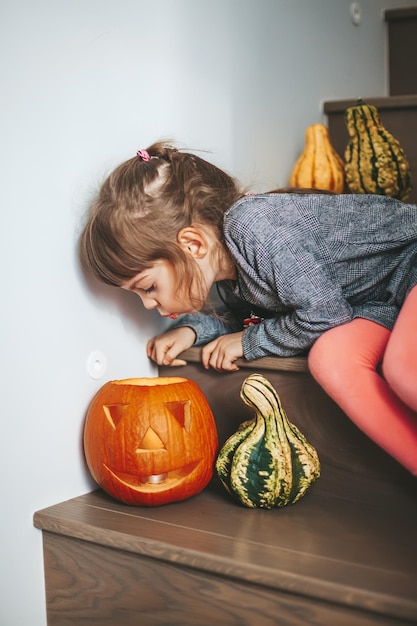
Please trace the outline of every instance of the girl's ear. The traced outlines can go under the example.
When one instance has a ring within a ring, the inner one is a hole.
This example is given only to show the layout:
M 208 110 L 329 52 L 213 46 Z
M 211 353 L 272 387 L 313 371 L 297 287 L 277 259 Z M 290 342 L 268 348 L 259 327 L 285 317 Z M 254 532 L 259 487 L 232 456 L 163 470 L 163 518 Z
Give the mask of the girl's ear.
M 197 259 L 203 258 L 208 253 L 208 239 L 204 232 L 198 228 L 191 226 L 181 229 L 177 236 L 177 242 L 182 249 Z

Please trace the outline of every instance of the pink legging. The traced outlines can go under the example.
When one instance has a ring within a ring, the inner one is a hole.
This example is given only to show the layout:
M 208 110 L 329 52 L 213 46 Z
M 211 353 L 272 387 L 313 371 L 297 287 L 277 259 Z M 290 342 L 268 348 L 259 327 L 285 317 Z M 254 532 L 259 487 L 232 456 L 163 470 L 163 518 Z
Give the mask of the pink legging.
M 309 368 L 314 378 L 360 429 L 413 474 L 417 476 L 417 285 L 410 292 L 403 305 L 392 331 L 374 322 L 360 318 L 325 332 L 315 343 L 309 352 Z M 379 365 L 382 371 L 382 377 L 377 370 Z

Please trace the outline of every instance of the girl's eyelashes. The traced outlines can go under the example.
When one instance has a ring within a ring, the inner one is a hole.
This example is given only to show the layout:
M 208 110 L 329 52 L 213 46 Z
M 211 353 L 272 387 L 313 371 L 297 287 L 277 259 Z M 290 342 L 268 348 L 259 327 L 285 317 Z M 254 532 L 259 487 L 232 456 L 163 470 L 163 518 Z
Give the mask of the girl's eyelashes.
M 148 295 L 154 291 L 155 287 L 156 286 L 152 285 L 149 288 L 145 289 L 142 290 Z

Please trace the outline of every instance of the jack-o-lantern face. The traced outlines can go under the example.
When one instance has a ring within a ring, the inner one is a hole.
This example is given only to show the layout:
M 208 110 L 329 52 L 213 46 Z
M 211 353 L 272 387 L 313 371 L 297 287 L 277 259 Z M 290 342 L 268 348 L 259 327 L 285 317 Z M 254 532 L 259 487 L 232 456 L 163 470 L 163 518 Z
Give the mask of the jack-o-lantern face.
M 108 382 L 97 393 L 88 410 L 84 430 L 84 448 L 88 466 L 96 482 L 108 493 L 117 499 L 129 504 L 153 506 L 185 499 L 201 491 L 211 479 L 218 445 L 217 432 L 213 414 L 203 393 L 193 381 L 178 377 L 140 378 Z

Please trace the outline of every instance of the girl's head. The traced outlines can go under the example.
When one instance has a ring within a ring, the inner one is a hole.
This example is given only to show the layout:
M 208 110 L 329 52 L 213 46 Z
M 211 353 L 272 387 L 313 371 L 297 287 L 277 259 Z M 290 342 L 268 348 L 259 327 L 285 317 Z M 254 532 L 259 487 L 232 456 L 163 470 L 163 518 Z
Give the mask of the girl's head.
M 83 266 L 107 284 L 121 286 L 162 258 L 172 264 L 184 294 L 190 291 L 192 283 L 198 276 L 198 268 L 194 260 L 178 243 L 178 236 L 182 229 L 193 225 L 209 227 L 222 249 L 223 238 L 223 214 L 242 194 L 236 181 L 223 171 L 206 161 L 190 153 L 180 151 L 168 144 L 159 142 L 142 151 L 135 157 L 121 164 L 105 180 L 94 203 L 80 239 L 80 253 Z M 202 275 L 199 279 L 203 285 Z

